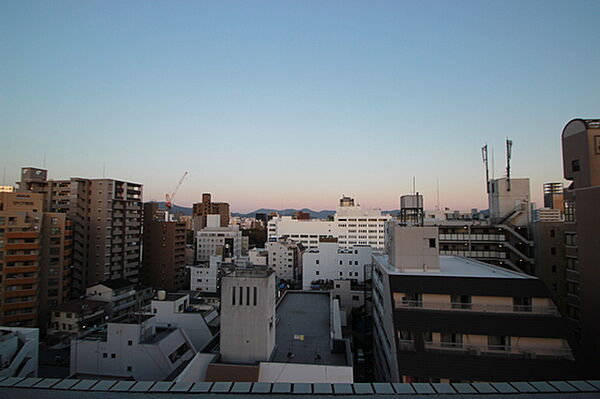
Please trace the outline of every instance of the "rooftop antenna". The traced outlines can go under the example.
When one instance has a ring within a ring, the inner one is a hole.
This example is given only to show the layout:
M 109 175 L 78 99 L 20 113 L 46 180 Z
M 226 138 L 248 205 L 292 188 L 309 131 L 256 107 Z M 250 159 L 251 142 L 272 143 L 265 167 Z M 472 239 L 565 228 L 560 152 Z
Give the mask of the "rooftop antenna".
M 44 152 L 43 159 L 43 167 L 45 170 L 46 166 L 46 152 Z
M 495 177 L 495 170 L 494 155 L 494 151 L 492 146 L 491 148 L 491 162 L 492 168 L 491 166 L 492 175 L 492 179 L 496 178 Z
M 507 164 L 506 168 L 507 178 L 507 191 L 511 191 L 510 174 L 510 164 L 512 152 L 512 144 L 513 144 L 512 140 L 511 140 L 507 138 L 506 141 L 506 152 Z
M 415 176 L 413 176 L 412 192 L 413 196 L 415 193 Z
M 4 166 L 3 171 L 3 181 L 2 185 L 6 185 L 6 166 Z
M 483 162 L 485 166 L 486 187 L 486 192 L 488 193 L 490 192 L 489 185 L 489 173 L 488 152 L 488 146 L 487 144 L 482 147 L 482 154 Z
M 440 209 L 439 198 L 439 178 L 436 178 L 436 197 L 437 201 L 436 210 L 438 210 Z

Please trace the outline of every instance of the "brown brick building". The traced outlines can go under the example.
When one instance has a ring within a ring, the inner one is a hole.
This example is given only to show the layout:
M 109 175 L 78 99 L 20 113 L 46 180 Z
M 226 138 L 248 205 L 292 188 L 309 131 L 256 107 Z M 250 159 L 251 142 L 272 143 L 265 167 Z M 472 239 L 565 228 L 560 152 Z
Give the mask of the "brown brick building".
M 182 221 L 164 221 L 164 213 L 158 211 L 158 203 L 154 202 L 144 203 L 143 232 L 143 250 L 141 276 L 144 283 L 158 289 L 162 289 L 170 291 L 176 291 L 185 287 L 185 260 L 186 238 L 186 223 Z
M 228 203 L 220 202 L 211 202 L 211 193 L 204 193 L 202 196 L 202 202 L 193 204 L 194 229 L 197 231 L 201 230 L 207 226 L 207 215 L 220 215 L 220 227 L 226 227 L 229 225 L 230 217 L 230 207 Z

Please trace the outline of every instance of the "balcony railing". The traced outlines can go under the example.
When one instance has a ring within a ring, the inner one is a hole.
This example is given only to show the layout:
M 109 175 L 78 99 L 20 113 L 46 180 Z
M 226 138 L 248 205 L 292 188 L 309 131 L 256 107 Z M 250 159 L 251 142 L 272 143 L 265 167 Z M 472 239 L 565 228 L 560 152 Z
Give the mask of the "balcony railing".
M 572 361 L 574 358 L 570 348 L 558 347 L 533 347 L 513 345 L 481 345 L 468 343 L 446 342 L 425 342 L 425 351 L 438 351 L 442 352 L 466 354 L 477 356 L 508 356 L 532 358 L 542 358 L 546 357 L 567 359 Z
M 427 302 L 411 300 L 404 300 L 395 304 L 395 308 L 417 308 L 429 310 L 440 310 L 463 311 L 501 313 L 545 314 L 559 316 L 558 309 L 554 306 L 536 306 L 522 305 L 500 304 L 457 303 L 447 302 L 448 303 L 432 302 Z

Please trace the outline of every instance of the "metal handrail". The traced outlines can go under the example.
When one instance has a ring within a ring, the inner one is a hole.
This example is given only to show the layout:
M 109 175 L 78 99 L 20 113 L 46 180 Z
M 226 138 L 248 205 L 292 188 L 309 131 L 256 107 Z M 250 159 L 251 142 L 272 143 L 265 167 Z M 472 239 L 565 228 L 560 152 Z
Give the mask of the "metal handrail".
M 446 302 L 448 303 L 434 302 L 427 302 L 411 300 L 404 300 L 400 302 L 396 302 L 395 307 L 398 308 L 417 308 L 433 310 L 456 310 L 463 311 L 486 312 L 509 313 L 543 314 L 558 315 L 558 309 L 554 306 L 536 306 L 522 305 L 500 304 L 488 304 L 468 303 Z

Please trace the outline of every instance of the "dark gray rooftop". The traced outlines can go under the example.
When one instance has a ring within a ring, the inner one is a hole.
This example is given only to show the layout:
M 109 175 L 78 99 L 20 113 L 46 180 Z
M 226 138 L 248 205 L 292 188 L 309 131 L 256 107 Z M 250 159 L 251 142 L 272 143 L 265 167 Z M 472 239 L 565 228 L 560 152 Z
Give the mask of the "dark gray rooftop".
M 279 321 L 276 327 L 276 351 L 271 361 L 307 364 L 316 364 L 345 366 L 348 362 L 344 353 L 331 353 L 330 348 L 331 327 L 330 312 L 330 298 L 328 292 L 298 292 L 288 291 L 277 306 L 277 314 Z M 287 357 L 289 353 L 293 354 L 292 358 Z
M 289 399 L 302 397 L 329 398 L 362 398 L 366 399 L 383 398 L 405 399 L 412 398 L 450 398 L 454 399 L 469 398 L 501 399 L 524 398 L 598 398 L 600 393 L 600 381 L 553 381 L 458 384 L 424 383 L 407 384 L 403 383 L 308 384 L 232 383 L 152 381 L 136 382 L 132 381 L 38 378 L 10 378 L 0 379 L 0 398 L 39 399 L 76 399 L 89 398 L 108 399 L 131 398 L 164 399 L 187 398 L 199 396 L 217 398 L 254 399 L 260 397 Z

